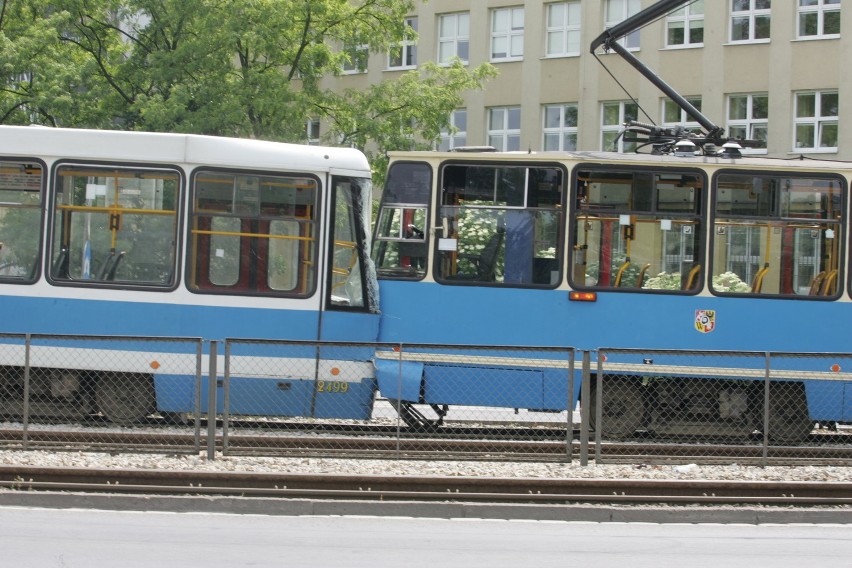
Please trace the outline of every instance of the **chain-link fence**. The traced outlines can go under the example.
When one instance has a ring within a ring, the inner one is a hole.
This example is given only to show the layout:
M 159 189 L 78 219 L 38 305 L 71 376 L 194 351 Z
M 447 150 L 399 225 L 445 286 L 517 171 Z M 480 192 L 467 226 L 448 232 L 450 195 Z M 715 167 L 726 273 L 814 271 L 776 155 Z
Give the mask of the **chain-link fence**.
M 0 340 L 0 443 L 9 448 L 34 449 L 69 449 L 198 452 L 201 442 L 200 431 L 201 409 L 200 405 L 202 345 L 199 339 L 92 336 L 25 335 L 1 335 Z
M 845 354 L 814 354 L 601 349 L 597 351 L 597 361 L 588 375 L 589 427 L 594 433 L 596 462 L 615 461 L 647 462 L 676 461 L 754 462 L 845 461 L 852 459 L 852 429 L 842 424 L 851 418 L 849 397 L 852 375 L 842 369 L 852 369 L 852 356 Z
M 10 449 L 96 450 L 206 453 L 211 460 L 219 453 L 265 455 L 562 461 L 656 463 L 852 463 L 852 354 L 816 354 L 607 349 L 580 352 L 569 348 L 348 343 L 230 339 L 221 342 L 179 338 L 98 337 L 0 334 L 0 447 Z

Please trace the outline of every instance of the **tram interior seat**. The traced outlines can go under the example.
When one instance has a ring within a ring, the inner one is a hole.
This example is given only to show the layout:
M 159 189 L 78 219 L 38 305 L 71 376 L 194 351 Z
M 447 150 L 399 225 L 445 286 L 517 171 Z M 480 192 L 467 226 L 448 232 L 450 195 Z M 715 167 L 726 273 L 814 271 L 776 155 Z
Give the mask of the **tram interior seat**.
M 824 277 L 819 288 L 819 295 L 825 296 L 832 295 L 835 290 L 835 284 L 838 274 L 838 269 L 834 269 L 827 272 Z
M 506 227 L 498 227 L 495 232 L 489 239 L 478 255 L 460 255 L 460 257 L 467 259 L 475 266 L 476 274 L 459 273 L 452 276 L 453 279 L 472 280 L 478 281 L 493 282 L 496 278 L 496 269 L 499 252 L 505 238 Z
M 814 277 L 811 283 L 809 290 L 809 295 L 819 295 L 821 291 L 822 287 L 822 283 L 826 275 L 826 271 L 821 271 Z
M 637 277 L 636 282 L 636 288 L 642 288 L 643 284 L 644 284 L 645 276 L 647 272 L 651 265 L 650 263 L 646 263 L 641 269 Z
M 770 267 L 769 263 L 765 263 L 763 268 L 760 269 L 755 275 L 752 281 L 751 286 L 751 292 L 755 294 L 761 293 L 762 287 L 763 282 L 765 277 L 768 272 Z
M 699 274 L 701 269 L 701 264 L 695 264 L 689 271 L 686 276 L 682 281 L 681 290 L 692 290 L 695 286 Z

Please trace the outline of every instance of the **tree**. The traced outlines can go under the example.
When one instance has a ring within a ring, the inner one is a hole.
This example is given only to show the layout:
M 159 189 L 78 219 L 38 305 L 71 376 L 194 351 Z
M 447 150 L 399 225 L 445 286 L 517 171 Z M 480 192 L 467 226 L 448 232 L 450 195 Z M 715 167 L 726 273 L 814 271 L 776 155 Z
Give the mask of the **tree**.
M 319 117 L 329 123 L 327 143 L 341 143 L 375 151 L 377 157 L 389 149 L 431 144 L 449 124 L 450 112 L 460 104 L 462 91 L 480 88 L 496 71 L 488 64 L 471 70 L 459 64 L 444 67 L 428 64 L 391 80 L 370 86 L 366 91 L 334 92 L 325 78 L 339 75 L 352 57 L 352 47 L 365 47 L 374 53 L 386 54 L 414 33 L 403 21 L 414 7 L 414 0 L 36 0 L 2 3 L 4 14 L 0 16 L 1 63 L 5 76 L 31 76 L 27 85 L 19 82 L 0 99 L 0 119 L 7 123 L 36 122 L 53 125 L 103 127 L 241 136 L 288 141 L 306 141 L 306 120 Z

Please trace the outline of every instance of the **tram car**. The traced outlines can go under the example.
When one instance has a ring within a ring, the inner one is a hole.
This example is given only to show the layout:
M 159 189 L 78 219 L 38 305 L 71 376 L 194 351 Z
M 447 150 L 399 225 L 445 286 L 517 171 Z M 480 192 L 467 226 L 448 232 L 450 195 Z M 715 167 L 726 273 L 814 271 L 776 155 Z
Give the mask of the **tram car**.
M 477 150 L 473 152 L 393 152 L 374 232 L 373 255 L 378 272 L 382 310 L 381 342 L 477 345 L 569 346 L 590 352 L 604 348 L 714 352 L 848 352 L 850 301 L 848 266 L 849 212 L 848 194 L 852 165 L 812 160 L 793 161 L 695 152 L 661 155 L 590 152 L 556 153 L 508 153 Z M 703 433 L 746 434 L 762 427 L 758 405 L 763 393 L 763 360 L 751 365 L 721 355 L 704 357 L 699 369 L 662 372 L 636 357 L 613 358 L 621 383 L 604 391 L 603 412 L 612 434 L 625 435 L 641 428 L 678 432 L 677 415 L 688 416 L 692 428 L 704 417 Z M 567 393 L 565 373 L 505 359 L 488 369 L 409 354 L 403 368 L 381 352 L 376 358 L 380 392 L 391 398 L 401 394 L 401 408 L 426 403 L 440 412 L 455 405 L 503 406 L 550 411 L 572 410 L 580 397 L 578 378 L 574 393 Z M 771 394 L 784 404 L 774 404 L 769 426 L 776 440 L 803 440 L 815 422 L 852 422 L 852 383 L 829 375 L 836 365 L 825 364 L 826 380 L 773 380 Z M 592 384 L 600 377 L 592 364 Z
M 364 155 L 356 150 L 195 135 L 0 126 L 0 339 L 0 415 L 20 416 L 25 392 L 33 415 L 70 417 L 98 413 L 117 423 L 134 423 L 157 411 L 165 416 L 206 410 L 206 397 L 196 404 L 196 352 L 169 342 L 156 343 L 157 349 L 174 352 L 147 354 L 153 342 L 97 341 L 103 337 L 200 338 L 206 358 L 210 342 L 226 339 L 376 341 L 378 325 L 374 273 L 368 269 L 368 220 L 371 200 L 370 168 Z M 296 352 L 277 377 L 237 376 L 229 384 L 233 414 L 370 418 L 375 385 L 369 356 L 330 360 L 313 346 Z M 32 347 L 27 378 L 22 350 L 8 334 L 39 334 Z M 328 380 L 338 387 L 320 393 L 315 386 Z M 92 336 L 71 342 L 64 335 Z M 273 356 L 268 348 L 257 359 Z

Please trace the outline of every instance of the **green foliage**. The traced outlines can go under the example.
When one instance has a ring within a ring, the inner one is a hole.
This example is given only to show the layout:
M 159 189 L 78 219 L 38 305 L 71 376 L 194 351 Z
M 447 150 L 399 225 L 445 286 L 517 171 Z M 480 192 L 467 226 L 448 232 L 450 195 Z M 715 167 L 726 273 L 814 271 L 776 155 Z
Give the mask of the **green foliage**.
M 488 64 L 471 70 L 459 63 L 444 68 L 430 63 L 364 89 L 332 92 L 327 78 L 339 75 L 351 56 L 346 47 L 367 46 L 372 53 L 385 55 L 413 32 L 404 25 L 404 18 L 412 12 L 415 0 L 23 0 L 4 4 L 0 19 L 0 70 L 11 80 L 0 94 L 0 123 L 17 124 L 35 123 L 75 127 L 99 127 L 241 136 L 296 142 L 306 142 L 305 122 L 310 118 L 321 118 L 329 126 L 324 143 L 352 145 L 382 157 L 386 150 L 431 146 L 449 124 L 450 112 L 460 105 L 462 91 L 480 88 L 496 71 Z

